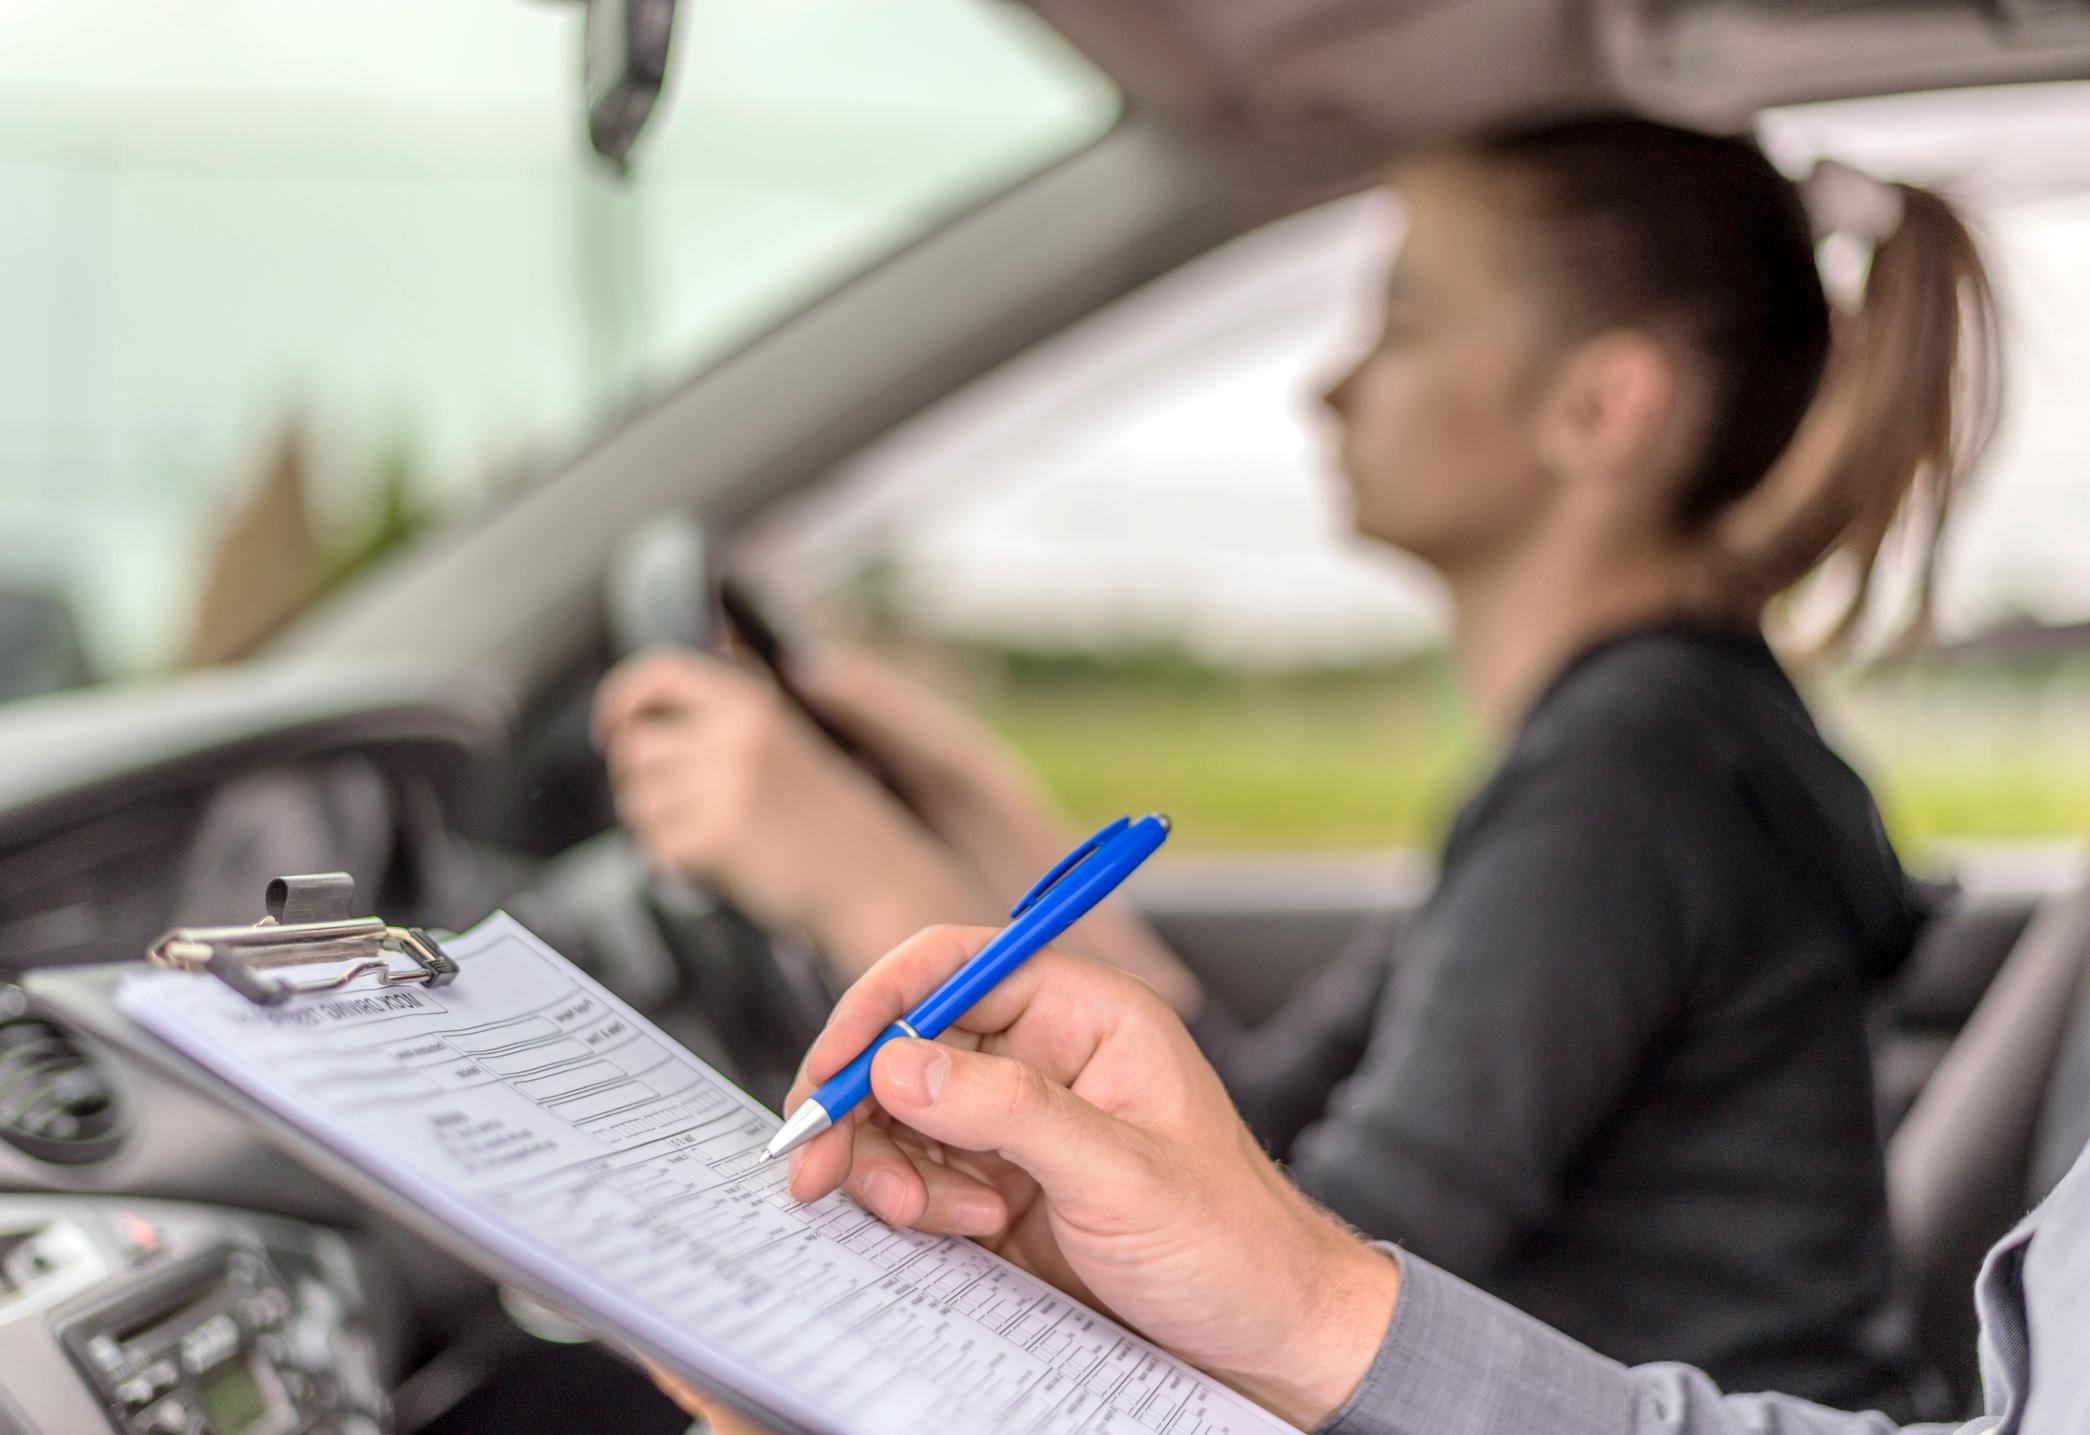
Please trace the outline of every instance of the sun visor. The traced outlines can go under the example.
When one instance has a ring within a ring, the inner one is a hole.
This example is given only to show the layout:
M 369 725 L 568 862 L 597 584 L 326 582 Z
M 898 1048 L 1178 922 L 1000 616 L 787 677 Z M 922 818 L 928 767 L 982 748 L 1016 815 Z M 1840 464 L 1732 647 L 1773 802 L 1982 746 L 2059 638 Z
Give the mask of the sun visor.
M 1410 142 L 1480 126 L 1621 107 L 1715 128 L 1739 128 L 1764 106 L 1895 92 L 2090 77 L 2090 0 L 1631 0 L 1269 0 L 1253 6 L 1198 0 L 1029 0 L 1035 10 L 1121 84 L 1133 105 L 1165 119 L 1257 129 L 1333 124 Z

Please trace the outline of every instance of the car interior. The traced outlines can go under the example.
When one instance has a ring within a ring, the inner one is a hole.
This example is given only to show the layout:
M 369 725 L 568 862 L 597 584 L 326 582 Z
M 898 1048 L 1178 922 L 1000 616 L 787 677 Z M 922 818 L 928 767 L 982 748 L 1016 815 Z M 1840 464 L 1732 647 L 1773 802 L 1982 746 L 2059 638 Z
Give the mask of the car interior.
M 964 402 L 1229 246 L 1369 189 L 1405 148 L 1477 125 L 1607 107 L 1732 128 L 1768 109 L 1869 97 L 2090 80 L 2090 5 L 2056 0 L 1512 0 L 1359 4 L 1342 0 L 1024 0 L 1024 23 L 1048 27 L 1111 87 L 1116 116 L 1098 136 L 930 224 L 611 420 L 527 488 L 354 577 L 236 663 L 0 705 L 0 1435 L 90 1432 L 673 1430 L 685 1424 L 634 1370 L 522 1295 L 498 1290 L 276 1152 L 234 1115 L 144 1065 L 45 995 L 45 979 L 86 964 L 134 958 L 170 924 L 255 922 L 270 878 L 308 870 L 352 873 L 360 906 L 400 923 L 459 930 L 503 905 L 680 1039 L 774 1103 L 809 1032 L 750 1035 L 713 1017 L 794 978 L 789 950 L 696 890 L 652 876 L 619 837 L 585 722 L 593 685 L 620 654 L 675 637 L 674 621 L 629 600 L 638 533 L 665 513 L 693 518 L 718 545 L 775 530 Z M 2090 1129 L 2090 879 L 2081 862 L 1972 862 L 1931 871 L 1941 904 L 1914 961 L 1876 1010 L 1876 1061 L 1894 1218 L 1926 1348 L 1964 1409 L 1977 1397 L 1970 1285 L 1982 1251 L 2057 1180 Z M 1430 871 L 1409 858 L 1221 856 L 1172 861 L 1140 884 L 1137 901 L 1168 941 L 1245 1017 L 1266 1012 L 1367 923 L 1419 901 Z M 238 1343 L 247 1384 L 198 1389 L 182 1361 L 213 1339 Z

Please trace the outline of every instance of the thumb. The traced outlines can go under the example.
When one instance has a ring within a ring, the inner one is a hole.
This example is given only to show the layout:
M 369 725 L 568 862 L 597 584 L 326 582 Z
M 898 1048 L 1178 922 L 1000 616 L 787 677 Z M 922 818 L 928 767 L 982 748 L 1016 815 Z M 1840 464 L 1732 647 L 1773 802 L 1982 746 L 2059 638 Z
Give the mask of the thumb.
M 897 1120 L 947 1147 L 998 1154 L 1023 1169 L 1054 1197 L 1075 1190 L 1123 1190 L 1143 1174 L 1137 1131 L 1023 1062 L 925 1041 L 896 1039 L 882 1047 L 872 1066 L 872 1088 L 879 1101 Z

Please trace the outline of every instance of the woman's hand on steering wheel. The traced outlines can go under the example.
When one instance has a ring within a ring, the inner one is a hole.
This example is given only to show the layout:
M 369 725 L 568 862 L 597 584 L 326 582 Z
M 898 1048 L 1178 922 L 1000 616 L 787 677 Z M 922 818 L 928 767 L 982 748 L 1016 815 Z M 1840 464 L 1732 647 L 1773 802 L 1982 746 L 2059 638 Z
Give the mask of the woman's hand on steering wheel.
M 845 981 L 853 978 L 906 934 L 954 912 L 985 919 L 993 910 L 961 866 L 892 796 L 833 747 L 768 678 L 718 658 L 686 649 L 654 649 L 637 655 L 610 672 L 596 693 L 594 737 L 607 760 L 619 818 L 653 863 L 707 883 L 765 927 L 807 933 Z

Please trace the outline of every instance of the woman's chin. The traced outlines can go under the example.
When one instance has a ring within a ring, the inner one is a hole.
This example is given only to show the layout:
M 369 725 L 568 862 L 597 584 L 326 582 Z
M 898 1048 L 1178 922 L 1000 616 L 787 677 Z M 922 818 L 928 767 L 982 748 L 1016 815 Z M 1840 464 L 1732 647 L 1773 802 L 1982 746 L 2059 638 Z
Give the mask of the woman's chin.
M 1331 508 L 1335 520 L 1342 530 L 1371 543 L 1405 551 L 1406 546 L 1400 535 L 1400 524 L 1388 520 L 1399 516 L 1385 513 L 1383 499 L 1375 510 L 1349 468 L 1338 469 L 1330 488 L 1332 496 Z
M 1342 528 L 1363 536 L 1370 536 L 1367 530 L 1365 505 L 1356 482 L 1346 468 L 1336 468 L 1326 483 L 1332 517 Z
M 1373 543 L 1398 548 L 1403 546 L 1397 534 L 1397 529 L 1386 522 L 1386 515 L 1374 511 L 1358 499 L 1358 495 L 1353 492 L 1347 495 L 1344 516 L 1349 530 L 1358 537 Z
M 1354 507 L 1349 515 L 1349 531 L 1359 539 L 1375 548 L 1386 550 L 1432 567 L 1431 546 L 1424 535 L 1415 531 L 1413 527 L 1390 522 L 1387 515 L 1361 507 Z

